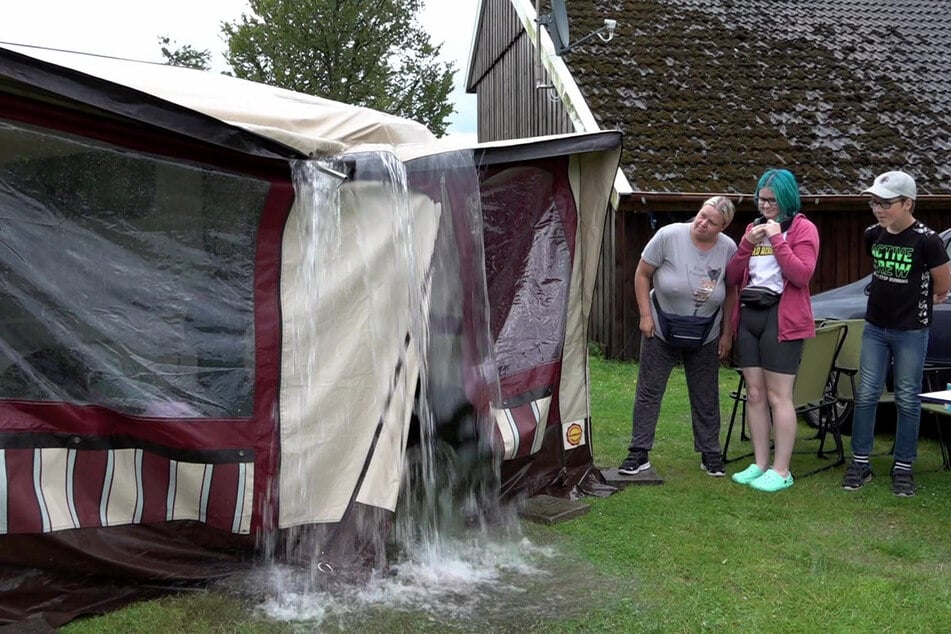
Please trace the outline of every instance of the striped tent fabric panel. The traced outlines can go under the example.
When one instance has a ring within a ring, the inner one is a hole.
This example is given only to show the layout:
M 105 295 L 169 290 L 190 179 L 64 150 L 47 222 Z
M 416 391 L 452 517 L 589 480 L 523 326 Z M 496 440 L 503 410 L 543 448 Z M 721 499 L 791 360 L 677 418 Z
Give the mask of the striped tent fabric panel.
M 113 526 L 183 520 L 199 521 L 215 528 L 238 534 L 250 534 L 254 481 L 254 463 L 202 463 L 178 461 L 138 448 L 101 450 L 80 450 L 65 448 L 29 448 L 25 449 L 0 449 L 0 534 L 27 533 L 45 533 L 80 528 Z

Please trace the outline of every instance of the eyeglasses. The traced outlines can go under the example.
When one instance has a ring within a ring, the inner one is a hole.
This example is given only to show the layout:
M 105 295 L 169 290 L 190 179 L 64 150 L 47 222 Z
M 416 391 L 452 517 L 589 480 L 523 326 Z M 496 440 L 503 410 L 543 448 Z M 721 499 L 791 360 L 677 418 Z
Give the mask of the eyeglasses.
M 766 207 L 773 206 L 777 206 L 777 200 L 774 198 L 757 197 L 756 199 L 757 205 Z
M 873 200 L 869 201 L 868 205 L 873 211 L 877 208 L 883 211 L 889 208 L 897 202 L 903 201 L 903 198 L 899 197 L 894 199 L 888 200 Z

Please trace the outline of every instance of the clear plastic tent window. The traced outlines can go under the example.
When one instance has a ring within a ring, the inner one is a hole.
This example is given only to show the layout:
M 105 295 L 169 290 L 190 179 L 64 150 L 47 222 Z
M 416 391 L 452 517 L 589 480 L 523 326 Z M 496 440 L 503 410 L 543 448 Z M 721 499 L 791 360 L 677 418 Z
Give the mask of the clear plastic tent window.
M 254 375 L 254 265 L 257 224 L 268 192 L 268 182 L 195 164 L 169 161 L 19 124 L 0 122 L 0 301 L 0 399 L 98 405 L 130 415 L 171 418 L 246 417 L 252 414 Z

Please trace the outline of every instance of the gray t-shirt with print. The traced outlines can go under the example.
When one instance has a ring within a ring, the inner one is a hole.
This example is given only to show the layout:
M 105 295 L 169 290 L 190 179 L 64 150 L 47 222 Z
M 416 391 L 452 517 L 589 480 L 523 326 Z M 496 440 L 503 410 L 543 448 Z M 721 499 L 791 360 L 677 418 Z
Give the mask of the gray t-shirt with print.
M 722 312 L 716 313 L 726 297 L 725 274 L 726 266 L 737 249 L 735 242 L 729 237 L 721 233 L 713 247 L 706 251 L 699 249 L 690 238 L 690 222 L 667 225 L 658 230 L 643 250 L 641 257 L 646 263 L 656 267 L 652 280 L 653 291 L 663 312 L 679 315 L 709 316 L 717 313 L 717 319 L 705 344 L 719 337 Z M 652 302 L 651 308 L 654 324 L 658 323 L 655 307 Z M 658 327 L 654 332 L 663 339 Z

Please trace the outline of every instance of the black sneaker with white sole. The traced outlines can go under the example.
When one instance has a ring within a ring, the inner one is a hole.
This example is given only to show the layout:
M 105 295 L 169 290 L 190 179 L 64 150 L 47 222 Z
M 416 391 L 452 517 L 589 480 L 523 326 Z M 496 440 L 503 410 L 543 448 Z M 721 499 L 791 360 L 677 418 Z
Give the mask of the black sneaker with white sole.
M 710 476 L 717 477 L 721 477 L 725 476 L 725 470 L 720 452 L 714 453 L 703 453 L 701 457 L 701 462 L 700 467 Z
M 911 497 L 915 495 L 916 491 L 916 487 L 911 470 L 902 469 L 893 469 L 891 473 L 892 485 L 892 490 L 895 495 L 902 497 Z
M 649 461 L 647 452 L 640 450 L 630 451 L 628 456 L 622 463 L 618 469 L 618 473 L 624 475 L 635 475 L 651 469 L 651 465 Z
M 870 481 L 873 477 L 871 468 L 868 463 L 863 463 L 851 462 L 847 467 L 846 472 L 843 478 L 841 485 L 843 489 L 851 491 L 859 489 L 866 483 Z

